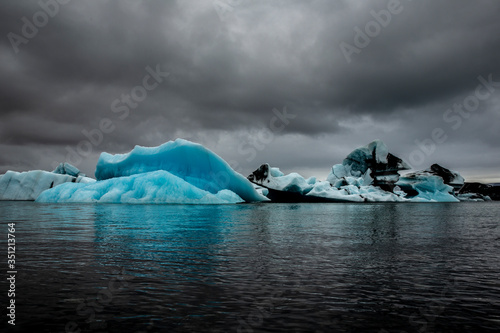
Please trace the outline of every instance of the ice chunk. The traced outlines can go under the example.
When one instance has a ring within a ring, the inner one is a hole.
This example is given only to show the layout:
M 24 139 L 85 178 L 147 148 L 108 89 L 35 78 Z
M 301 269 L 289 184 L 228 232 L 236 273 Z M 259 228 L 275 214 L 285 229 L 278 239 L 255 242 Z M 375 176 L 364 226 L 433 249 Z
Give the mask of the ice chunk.
M 79 203 L 93 202 L 106 203 L 129 203 L 133 204 L 148 203 L 161 204 L 165 203 L 176 204 L 219 204 L 238 203 L 243 202 L 242 198 L 230 190 L 222 189 L 214 194 L 208 191 L 199 188 L 191 184 L 185 180 L 166 171 L 160 170 L 144 173 L 135 174 L 130 176 L 118 177 L 95 182 L 91 184 L 63 184 L 54 188 L 45 191 L 39 195 L 36 201 L 44 203 L 66 203 L 70 202 Z
M 273 176 L 272 170 L 277 168 L 271 168 L 268 164 L 264 164 L 251 174 L 248 178 L 253 182 L 269 189 L 268 196 L 272 201 L 279 202 L 352 202 L 377 201 L 403 201 L 404 199 L 398 195 L 388 192 L 376 187 L 370 186 L 363 186 L 364 177 L 344 176 L 338 180 L 338 186 L 334 186 L 328 181 L 317 181 L 314 176 L 306 180 L 300 175 L 296 173 L 291 173 L 287 175 L 277 176 Z M 340 167 L 334 166 L 333 171 L 340 175 L 344 175 L 351 174 L 348 166 L 346 167 L 340 165 Z
M 63 174 L 70 175 L 75 177 L 80 176 L 85 176 L 85 174 L 81 173 L 79 169 L 74 166 L 70 164 L 65 162 L 66 163 L 60 163 L 54 171 L 51 172 L 58 174 Z
M 280 188 L 284 191 L 297 192 L 297 193 L 306 194 L 311 190 L 313 186 L 303 177 L 297 173 L 292 173 L 280 177 L 276 177 L 271 181 L 274 181 L 275 185 L 273 188 Z
M 298 173 L 292 173 L 285 175 L 276 168 L 272 168 L 267 164 L 263 164 L 248 177 L 249 180 L 258 185 L 275 190 L 297 193 L 304 195 L 311 191 L 316 180 L 314 177 L 307 180 Z
M 311 177 L 307 179 L 306 180 L 307 184 L 314 185 L 318 181 L 316 177 Z
M 327 181 L 317 182 L 312 190 L 306 195 L 311 196 L 333 199 L 337 201 L 364 202 L 399 202 L 408 201 L 403 197 L 405 196 L 382 190 L 378 187 L 370 185 L 366 186 L 358 186 L 354 184 L 346 185 L 337 188 L 333 186 Z M 355 179 L 357 178 L 351 177 Z
M 281 169 L 273 167 L 271 169 L 270 167 L 270 172 L 271 176 L 276 177 L 280 177 L 285 175 L 279 170 Z
M 492 201 L 492 199 L 488 196 L 476 193 L 462 193 L 464 194 L 458 194 L 457 197 L 460 201 L 481 202 L 488 201 Z
M 434 164 L 428 169 L 424 171 L 438 176 L 442 178 L 445 184 L 449 185 L 453 187 L 455 191 L 459 191 L 463 186 L 465 182 L 464 178 L 457 172 L 447 169 L 443 167 L 438 164 Z
M 459 173 L 445 168 L 437 164 L 433 164 L 431 167 L 425 170 L 415 172 L 404 175 L 397 183 L 408 195 L 413 201 L 426 201 L 449 202 L 456 202 L 460 200 L 455 196 L 455 192 L 464 186 L 464 179 Z M 463 200 L 468 200 L 464 196 Z
M 352 172 L 350 165 L 337 164 L 333 166 L 331 171 L 327 178 L 331 185 L 339 189 L 341 186 L 348 185 L 366 186 L 373 183 L 373 179 L 371 176 L 371 169 L 367 169 L 364 174 L 360 174 L 360 171 Z
M 263 164 L 248 177 L 249 180 L 257 186 L 266 188 L 261 192 L 274 202 L 306 202 L 333 201 L 327 198 L 316 198 L 312 196 L 305 196 L 316 186 L 317 182 L 316 177 L 313 177 L 306 179 L 297 173 L 292 173 L 285 175 L 277 168 L 272 168 L 267 164 Z
M 0 177 L 0 200 L 34 200 L 44 191 L 64 183 L 91 183 L 96 181 L 92 179 L 80 176 L 76 177 L 65 174 L 58 174 L 46 171 L 38 170 L 23 172 L 8 171 L 7 173 Z
M 465 183 L 463 187 L 459 190 L 459 199 L 465 198 L 467 197 L 462 195 L 474 194 L 473 198 L 474 197 L 487 197 L 493 200 L 500 200 L 500 184 L 484 184 L 475 182 L 477 183 Z
M 376 172 L 388 170 L 406 170 L 410 168 L 409 165 L 399 158 L 389 153 L 386 144 L 379 140 L 375 140 L 368 145 L 358 148 L 352 152 L 344 159 L 343 164 L 351 166 L 352 171 L 358 171 L 363 175 L 369 168 Z
M 345 167 L 345 176 L 340 167 L 334 167 L 328 179 L 332 184 L 339 178 L 348 176 L 361 177 L 365 178 L 364 185 L 369 185 L 369 180 L 368 176 L 373 179 L 373 184 L 387 190 L 392 191 L 395 182 L 399 179 L 399 175 L 398 171 L 410 169 L 410 166 L 401 159 L 389 153 L 386 144 L 379 140 L 376 140 L 367 145 L 356 149 L 345 158 L 342 165 Z
M 255 189 L 256 189 L 256 191 L 262 195 L 267 197 L 269 193 L 269 189 L 263 187 L 255 184 L 253 184 Z
M 329 199 L 336 201 L 357 202 L 362 202 L 366 200 L 358 194 L 352 194 L 348 192 L 345 188 L 340 189 L 331 186 L 331 184 L 327 181 L 321 181 L 316 183 L 312 190 L 306 195 L 308 196 Z
M 128 176 L 160 170 L 167 171 L 201 190 L 216 194 L 225 189 L 232 191 L 247 202 L 261 201 L 268 200 L 256 191 L 250 182 L 244 177 L 232 169 L 229 164 L 216 154 L 203 146 L 183 139 L 168 142 L 157 147 L 146 147 L 136 146 L 130 153 L 113 155 L 106 153 L 102 153 L 97 164 L 95 175 L 98 180 L 104 180 L 119 177 Z
M 400 179 L 399 171 L 410 169 L 409 165 L 399 158 L 389 153 L 386 145 L 379 139 L 365 146 L 356 149 L 348 155 L 342 164 L 333 165 L 326 182 L 318 181 L 313 177 L 307 180 L 295 173 L 284 175 L 276 168 L 272 168 L 267 164 L 263 165 L 248 177 L 253 183 L 269 188 L 268 196 L 272 201 L 293 202 L 328 201 L 357 201 L 380 202 L 405 202 L 409 201 L 424 202 L 454 202 L 458 201 L 454 194 L 453 187 L 463 186 L 463 178 L 457 173 L 435 164 L 430 169 L 407 175 Z
M 340 179 L 344 177 L 349 176 L 351 175 L 350 170 L 350 166 L 348 170 L 347 167 L 348 166 L 341 164 L 337 164 L 332 167 L 331 175 L 336 179 Z
M 397 192 L 392 192 L 386 191 L 376 186 L 370 185 L 368 186 L 363 186 L 359 187 L 359 194 L 368 202 L 400 202 L 409 201 L 404 197 L 407 195 Z
M 426 171 L 421 171 L 409 174 L 402 176 L 396 184 L 405 192 L 406 192 L 412 201 L 419 201 L 426 202 L 424 201 L 439 202 L 456 202 L 460 201 L 453 195 L 453 187 L 445 184 L 441 177 Z

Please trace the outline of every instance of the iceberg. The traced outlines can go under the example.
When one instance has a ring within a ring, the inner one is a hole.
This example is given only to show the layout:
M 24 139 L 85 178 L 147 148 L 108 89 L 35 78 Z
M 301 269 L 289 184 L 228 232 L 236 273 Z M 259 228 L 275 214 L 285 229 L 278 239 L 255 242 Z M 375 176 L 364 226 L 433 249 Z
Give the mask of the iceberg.
M 51 172 L 58 174 L 63 174 L 70 175 L 76 177 L 80 176 L 85 177 L 85 174 L 81 173 L 79 169 L 72 165 L 68 163 L 64 162 L 65 163 L 61 163 Z
M 314 177 L 307 179 L 296 173 L 285 175 L 277 168 L 273 168 L 266 164 L 262 165 L 248 177 L 251 182 L 268 190 L 266 195 L 272 202 L 456 202 L 460 200 L 455 196 L 455 190 L 463 186 L 463 177 L 459 174 L 435 164 L 426 170 L 413 173 L 401 177 L 399 171 L 411 169 L 409 165 L 401 159 L 390 153 L 386 145 L 381 140 L 375 140 L 367 145 L 356 149 L 345 158 L 342 164 L 333 165 L 326 181 L 318 181 Z
M 408 196 L 413 202 L 458 202 L 459 200 L 454 194 L 454 190 L 452 186 L 446 184 L 442 178 L 427 171 L 418 171 L 418 172 L 406 174 L 400 178 L 396 185 L 400 187 Z
M 247 178 L 256 184 L 266 188 L 306 195 L 310 191 L 311 191 L 315 182 L 316 182 L 315 178 L 309 179 L 307 180 L 297 173 L 293 173 L 285 175 L 277 168 L 272 168 L 267 164 L 263 164 Z
M 72 184 L 74 183 L 63 184 L 49 190 L 42 192 L 36 201 L 43 203 L 125 203 L 138 204 L 143 203 L 166 204 L 221 204 L 238 203 L 245 202 L 239 196 L 230 190 L 224 189 L 214 194 L 194 186 L 181 178 L 174 175 L 166 171 L 161 170 L 137 174 L 130 176 L 119 177 L 95 182 L 90 184 Z
M 337 201 L 335 200 L 317 200 L 315 196 L 306 196 L 314 187 L 317 181 L 314 177 L 306 179 L 297 173 L 293 173 L 285 175 L 277 168 L 270 167 L 269 164 L 263 164 L 255 171 L 247 177 L 258 189 L 264 188 L 260 191 L 268 197 L 273 202 L 281 202 L 285 203 L 294 202 Z
M 82 176 L 75 176 L 67 174 L 62 174 L 39 170 L 33 170 L 35 171 L 20 172 L 8 171 L 0 177 L 0 200 L 14 200 L 33 201 L 44 191 L 52 188 L 64 183 L 69 183 L 73 185 L 77 184 L 86 184 L 94 182 L 96 180 Z
M 463 187 L 459 191 L 458 198 L 462 201 L 481 201 L 500 200 L 500 184 L 485 184 L 475 182 L 471 183 L 465 183 Z
M 0 200 L 33 200 L 46 203 L 80 202 L 125 203 L 226 204 L 269 201 L 274 202 L 439 202 L 482 201 L 499 198 L 499 186 L 467 184 L 459 173 L 434 164 L 425 170 L 399 175 L 399 171 L 411 169 L 408 164 L 391 153 L 382 141 L 376 140 L 351 152 L 341 163 L 333 165 L 326 180 L 319 180 L 314 177 L 306 178 L 295 172 L 285 174 L 278 168 L 263 164 L 246 178 L 231 168 L 228 163 L 216 154 L 203 146 L 186 140 L 178 139 L 155 147 L 136 146 L 129 153 L 113 155 L 105 152 L 100 155 L 95 172 L 96 180 L 87 177 L 71 164 L 61 163 L 51 172 L 38 170 L 20 173 L 12 171 L 0 176 Z
M 277 168 L 270 167 L 269 164 L 263 164 L 258 169 L 248 176 L 248 179 L 258 186 L 268 189 L 267 196 L 272 202 L 372 202 L 387 201 L 392 202 L 405 201 L 404 196 L 386 191 L 378 187 L 369 185 L 363 187 L 363 177 L 358 178 L 350 176 L 344 178 L 345 183 L 337 183 L 338 187 L 327 181 L 319 181 L 314 177 L 306 179 L 297 173 L 292 173 L 285 175 Z
M 483 195 L 479 193 L 459 193 L 457 196 L 457 197 L 460 201 L 477 202 L 492 201 L 491 197 L 487 196 L 488 195 Z
M 362 178 L 358 185 L 365 185 L 367 186 L 372 184 L 390 192 L 394 189 L 396 183 L 399 179 L 399 171 L 404 170 L 409 170 L 411 167 L 401 159 L 390 153 L 387 146 L 381 140 L 375 140 L 367 145 L 356 149 L 347 156 L 341 165 L 334 165 L 327 179 L 332 184 L 338 184 L 338 181 L 344 180 L 348 177 Z
M 315 185 L 311 191 L 307 194 L 309 197 L 322 198 L 327 199 L 324 201 L 330 200 L 334 202 L 363 202 L 366 200 L 358 193 L 351 193 L 350 188 L 337 188 L 333 186 L 327 181 L 318 181 Z
M 465 180 L 458 172 L 445 168 L 438 164 L 434 164 L 429 168 L 424 171 L 430 174 L 436 175 L 442 178 L 445 184 L 452 186 L 455 192 L 457 192 L 465 185 Z
M 130 153 L 113 155 L 106 153 L 101 154 L 97 164 L 95 174 L 98 181 L 92 184 L 64 184 L 43 192 L 36 201 L 45 203 L 80 202 L 123 203 L 154 203 L 197 204 L 220 204 L 248 202 L 268 201 L 267 197 L 258 192 L 247 179 L 232 169 L 227 162 L 213 152 L 202 146 L 182 139 L 178 139 L 155 147 L 146 147 L 136 146 Z
M 460 201 L 456 194 L 464 185 L 464 178 L 457 172 L 445 168 L 436 163 L 427 169 L 407 174 L 400 178 L 400 179 L 396 184 L 412 198 L 412 201 L 424 201 L 447 202 L 456 202 Z M 464 197 L 463 201 L 468 200 L 468 198 Z
M 203 146 L 183 139 L 178 139 L 163 144 L 157 147 L 146 147 L 136 146 L 130 153 L 113 155 L 106 153 L 101 154 L 96 167 L 95 175 L 97 180 L 104 180 L 119 177 L 129 176 L 154 171 L 163 170 L 184 180 L 199 189 L 215 194 L 222 190 L 229 190 L 235 193 L 246 202 L 264 201 L 268 199 L 256 191 L 251 183 L 243 176 L 232 169 L 229 164 L 216 154 Z

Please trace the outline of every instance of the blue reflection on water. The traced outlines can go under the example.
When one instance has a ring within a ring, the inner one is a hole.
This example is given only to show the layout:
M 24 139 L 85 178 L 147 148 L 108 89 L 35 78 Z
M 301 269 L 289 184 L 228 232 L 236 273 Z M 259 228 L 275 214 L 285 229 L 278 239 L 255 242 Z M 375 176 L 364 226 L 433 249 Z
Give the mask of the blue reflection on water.
M 202 206 L 170 205 L 61 205 L 9 202 L 0 202 L 0 215 L 4 223 L 15 222 L 18 248 L 19 327 L 35 326 L 38 331 L 63 331 L 67 322 L 74 322 L 84 331 L 239 331 L 380 331 L 455 331 L 465 327 L 469 329 L 493 330 L 498 327 L 500 308 L 498 279 L 499 273 L 500 207 L 497 203 L 447 204 L 264 204 Z M 112 288 L 115 281 L 122 281 L 119 288 Z

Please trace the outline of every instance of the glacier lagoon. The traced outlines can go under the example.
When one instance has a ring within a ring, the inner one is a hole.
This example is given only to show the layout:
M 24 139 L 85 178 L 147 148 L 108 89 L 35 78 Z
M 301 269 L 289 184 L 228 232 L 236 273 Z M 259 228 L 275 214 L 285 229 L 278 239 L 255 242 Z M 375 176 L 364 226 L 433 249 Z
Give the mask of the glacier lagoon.
M 249 202 L 455 202 L 464 201 L 491 201 L 489 194 L 498 194 L 498 188 L 491 185 L 465 187 L 465 180 L 459 173 L 433 163 L 428 169 L 407 173 L 402 178 L 399 172 L 411 169 L 410 165 L 391 153 L 382 141 L 376 140 L 351 152 L 341 163 L 333 165 L 327 179 L 323 181 L 312 177 L 306 179 L 297 173 L 284 174 L 277 168 L 265 163 L 246 178 L 234 170 L 228 163 L 215 153 L 203 146 L 183 139 L 177 139 L 155 147 L 145 147 L 137 146 L 129 153 L 113 155 L 105 152 L 101 153 L 95 171 L 96 180 L 85 176 L 75 167 L 63 162 L 52 172 L 37 170 L 22 173 L 10 171 L 0 177 L 0 200 L 34 200 L 41 203 L 83 203 L 87 202 L 149 204 L 221 204 Z M 482 193 L 469 192 L 474 188 L 479 189 Z M 461 193 L 463 187 L 467 192 Z
M 500 304 L 498 280 L 500 273 L 500 206 L 498 202 L 397 204 L 393 203 L 332 203 L 208 205 L 52 204 L 28 202 L 2 201 L 0 207 L 3 228 L 8 223 L 15 223 L 18 248 L 16 287 L 16 327 L 10 331 L 63 332 L 177 332 L 423 332 L 445 332 L 498 331 Z
M 8 172 L 0 177 L 0 216 L 5 223 L 16 223 L 17 268 L 16 282 L 17 324 L 21 331 L 54 332 L 105 332 L 206 331 L 210 332 L 347 331 L 400 332 L 494 330 L 500 319 L 496 279 L 498 275 L 498 206 L 489 196 L 498 194 L 498 187 L 465 182 L 459 173 L 434 164 L 427 169 L 400 175 L 409 165 L 390 153 L 383 142 L 376 140 L 351 152 L 342 163 L 333 165 L 326 180 L 306 179 L 297 173 L 283 174 L 279 168 L 264 164 L 246 178 L 232 169 L 221 157 L 201 145 L 179 139 L 156 147 L 135 147 L 130 153 L 113 155 L 102 152 L 96 167 L 95 179 L 87 177 L 72 165 L 63 162 L 53 171 Z

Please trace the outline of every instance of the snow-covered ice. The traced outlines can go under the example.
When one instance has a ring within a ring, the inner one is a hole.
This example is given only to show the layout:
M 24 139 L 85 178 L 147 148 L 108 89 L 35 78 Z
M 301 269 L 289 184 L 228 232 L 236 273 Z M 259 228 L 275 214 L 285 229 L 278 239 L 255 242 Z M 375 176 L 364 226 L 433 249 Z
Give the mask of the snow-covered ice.
M 342 164 L 337 164 L 332 167 L 326 181 L 318 181 L 314 177 L 307 179 L 296 173 L 292 173 L 285 175 L 277 168 L 270 167 L 269 164 L 264 164 L 247 178 L 254 183 L 269 189 L 275 201 L 281 200 L 286 201 L 294 200 L 307 202 L 314 198 L 318 201 L 340 201 L 363 202 L 454 202 L 459 201 L 454 194 L 454 186 L 463 186 L 463 178 L 457 173 L 436 165 L 431 166 L 428 170 L 422 171 L 400 178 L 399 170 L 407 170 L 411 167 L 401 159 L 389 153 L 387 146 L 381 140 L 376 140 L 365 146 L 356 149 L 345 158 Z
M 283 201 L 289 201 L 290 197 L 287 194 L 291 193 L 300 195 L 294 197 L 298 200 L 309 201 L 313 198 L 326 201 L 366 202 L 388 201 L 392 202 L 401 201 L 405 201 L 404 196 L 392 193 L 375 186 L 368 185 L 364 185 L 366 174 L 361 177 L 347 176 L 351 172 L 346 172 L 346 168 L 342 165 L 334 166 L 334 169 L 345 175 L 333 184 L 328 181 L 319 181 L 314 177 L 306 179 L 297 173 L 292 173 L 285 175 L 277 168 L 270 167 L 268 164 L 264 164 L 248 178 L 257 185 L 279 192 L 273 192 L 274 200 L 282 200 L 279 198 L 280 192 Z
M 0 177 L 0 200 L 34 200 L 44 191 L 64 183 L 69 183 L 72 185 L 79 183 L 83 184 L 95 182 L 95 180 L 87 177 L 78 176 L 76 177 L 66 174 L 59 174 L 51 172 L 39 170 L 32 171 L 23 172 L 7 171 L 4 175 Z
M 316 182 L 315 178 L 309 179 L 303 178 L 300 174 L 296 173 L 292 173 L 285 175 L 277 168 L 272 168 L 267 164 L 265 164 L 260 167 L 262 172 L 266 175 L 264 178 L 260 179 L 255 178 L 255 183 L 268 188 L 281 190 L 282 191 L 297 193 L 304 195 L 311 191 L 315 182 Z
M 309 196 L 321 198 L 329 199 L 337 201 L 362 202 L 366 200 L 358 194 L 360 193 L 350 193 L 349 189 L 343 188 L 338 188 L 334 187 L 327 181 L 320 181 L 315 184 L 313 188 L 307 195 Z

